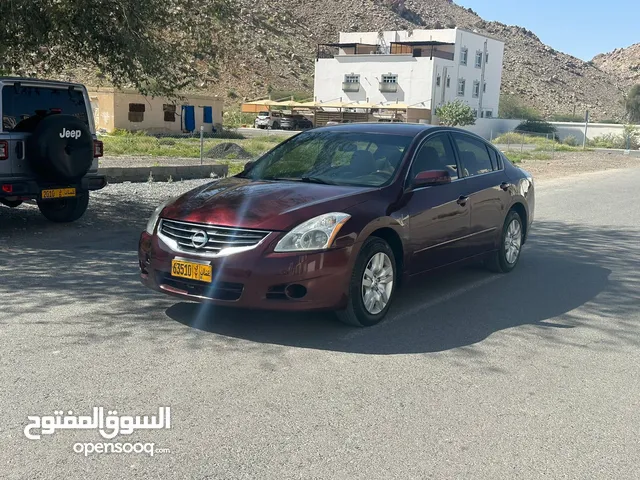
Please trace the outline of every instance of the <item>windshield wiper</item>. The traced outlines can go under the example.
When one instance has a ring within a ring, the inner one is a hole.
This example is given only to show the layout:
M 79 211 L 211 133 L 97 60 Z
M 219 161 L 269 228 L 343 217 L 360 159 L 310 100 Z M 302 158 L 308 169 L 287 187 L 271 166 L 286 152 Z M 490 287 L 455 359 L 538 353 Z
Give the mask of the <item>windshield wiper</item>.
M 307 183 L 312 183 L 330 185 L 336 185 L 335 183 L 318 177 L 313 177 L 303 176 L 302 178 L 301 176 L 301 181 Z

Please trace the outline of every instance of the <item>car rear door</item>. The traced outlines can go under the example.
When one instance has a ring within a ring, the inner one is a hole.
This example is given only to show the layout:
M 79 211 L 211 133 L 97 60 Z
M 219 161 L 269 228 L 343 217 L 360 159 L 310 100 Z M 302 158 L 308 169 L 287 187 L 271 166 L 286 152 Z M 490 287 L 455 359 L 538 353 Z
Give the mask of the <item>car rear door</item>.
M 473 135 L 462 132 L 454 132 L 452 136 L 460 164 L 461 172 L 465 179 L 465 188 L 464 195 L 468 197 L 470 205 L 470 226 L 469 237 L 467 241 L 469 257 L 495 249 L 502 229 L 504 218 L 506 214 L 505 209 L 510 203 L 509 183 L 498 155 L 493 148 L 483 140 Z
M 464 238 L 468 233 L 470 222 L 470 211 L 468 203 L 463 198 L 464 180 L 458 179 L 456 160 L 452 143 L 447 132 L 428 136 L 418 148 L 413 158 L 408 177 L 408 186 L 419 171 L 448 169 L 452 177 L 452 183 L 417 188 L 408 190 L 407 208 L 409 215 L 412 256 L 410 268 L 410 273 L 415 274 L 454 262 L 464 257 Z

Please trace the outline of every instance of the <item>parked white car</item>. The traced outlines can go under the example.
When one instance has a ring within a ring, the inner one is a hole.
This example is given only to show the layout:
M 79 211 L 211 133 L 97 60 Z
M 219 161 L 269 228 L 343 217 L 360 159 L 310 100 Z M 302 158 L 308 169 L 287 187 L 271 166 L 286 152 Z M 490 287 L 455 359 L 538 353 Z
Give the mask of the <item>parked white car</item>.
M 259 113 L 255 121 L 255 127 L 262 129 L 280 129 L 280 125 L 282 116 L 280 112 L 274 112 L 264 111 Z

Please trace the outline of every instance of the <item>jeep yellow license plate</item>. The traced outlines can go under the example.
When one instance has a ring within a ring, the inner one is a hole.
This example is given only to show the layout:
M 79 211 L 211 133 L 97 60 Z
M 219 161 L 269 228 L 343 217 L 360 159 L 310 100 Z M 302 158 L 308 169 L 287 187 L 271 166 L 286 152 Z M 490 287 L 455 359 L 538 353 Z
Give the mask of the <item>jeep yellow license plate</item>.
M 76 188 L 61 188 L 59 189 L 48 189 L 42 191 L 41 196 L 44 199 L 52 199 L 72 197 L 76 196 Z
M 212 282 L 212 269 L 211 265 L 207 265 L 179 260 L 173 259 L 171 267 L 171 275 L 174 277 L 178 277 L 210 283 Z

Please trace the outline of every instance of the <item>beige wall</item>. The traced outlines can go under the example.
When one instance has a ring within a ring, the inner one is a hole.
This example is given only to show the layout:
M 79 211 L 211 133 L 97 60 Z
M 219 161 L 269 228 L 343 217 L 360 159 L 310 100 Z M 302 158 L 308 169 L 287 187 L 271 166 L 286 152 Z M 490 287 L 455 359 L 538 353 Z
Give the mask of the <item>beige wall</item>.
M 154 98 L 141 95 L 137 93 L 128 91 L 115 91 L 107 89 L 90 89 L 89 94 L 94 110 L 94 116 L 96 123 L 96 128 L 111 131 L 115 129 L 138 130 L 144 130 L 151 133 L 166 132 L 182 132 L 182 105 L 193 105 L 195 108 L 196 132 L 203 124 L 206 131 L 211 131 L 212 125 L 203 123 L 203 106 L 212 106 L 213 125 L 221 125 L 223 120 L 223 101 L 217 97 L 213 97 L 197 95 L 186 95 L 177 101 L 158 97 Z M 129 120 L 129 107 L 130 103 L 145 104 L 145 110 L 142 122 L 133 122 Z M 165 121 L 163 108 L 164 104 L 176 104 L 175 122 Z

